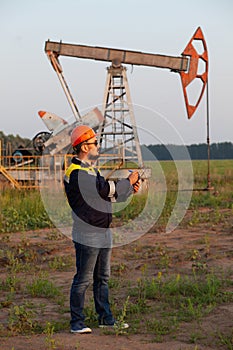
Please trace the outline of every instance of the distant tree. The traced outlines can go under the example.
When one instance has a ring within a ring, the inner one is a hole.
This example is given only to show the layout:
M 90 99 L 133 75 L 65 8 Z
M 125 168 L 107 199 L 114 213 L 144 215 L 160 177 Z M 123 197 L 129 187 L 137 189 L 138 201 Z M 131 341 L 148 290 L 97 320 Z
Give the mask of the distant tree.
M 188 151 L 190 158 L 194 160 L 203 160 L 208 159 L 208 151 L 207 144 L 194 144 L 186 146 L 178 145 L 155 145 L 143 146 L 148 148 L 150 152 L 154 155 L 156 159 L 161 160 L 166 160 L 177 159 L 175 160 L 183 159 L 187 159 L 187 152 L 184 152 L 185 147 Z M 210 145 L 210 159 L 233 159 L 233 143 L 229 142 L 222 143 L 214 143 Z M 143 154 L 146 154 L 144 149 Z M 146 159 L 148 158 L 143 158 Z
M 154 160 L 155 158 L 158 160 L 186 159 L 187 155 L 186 150 L 188 150 L 191 160 L 200 159 L 200 160 L 208 158 L 207 148 L 207 144 L 201 143 L 203 144 L 194 144 L 186 146 L 182 145 L 162 145 L 160 144 L 147 146 L 143 145 L 141 147 L 143 159 L 150 160 Z M 6 152 L 10 150 L 13 152 L 20 147 L 28 149 L 32 148 L 32 141 L 27 138 L 23 138 L 17 134 L 15 136 L 12 134 L 6 135 L 0 130 L 0 137 L 2 150 L 2 154 L 6 154 Z M 229 142 L 225 142 L 221 143 L 214 143 L 210 145 L 210 159 L 233 159 L 233 143 Z
M 215 143 L 211 145 L 210 151 L 211 159 L 232 159 L 233 157 L 233 144 L 229 142 L 225 142 L 223 143 Z
M 31 140 L 27 138 L 23 138 L 17 134 L 15 137 L 13 134 L 6 135 L 2 132 L 4 131 L 0 131 L 0 136 L 2 151 L 2 153 L 6 155 L 7 154 L 10 152 L 14 152 L 16 149 L 21 148 L 32 148 L 32 142 Z

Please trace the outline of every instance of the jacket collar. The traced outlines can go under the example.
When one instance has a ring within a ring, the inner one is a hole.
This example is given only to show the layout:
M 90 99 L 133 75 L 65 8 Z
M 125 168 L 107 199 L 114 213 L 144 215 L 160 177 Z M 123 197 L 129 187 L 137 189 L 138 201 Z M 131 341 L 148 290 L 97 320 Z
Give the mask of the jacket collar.
M 83 166 L 84 167 L 91 167 L 91 166 L 88 162 L 84 162 L 77 157 L 73 157 L 72 159 L 72 163 Z

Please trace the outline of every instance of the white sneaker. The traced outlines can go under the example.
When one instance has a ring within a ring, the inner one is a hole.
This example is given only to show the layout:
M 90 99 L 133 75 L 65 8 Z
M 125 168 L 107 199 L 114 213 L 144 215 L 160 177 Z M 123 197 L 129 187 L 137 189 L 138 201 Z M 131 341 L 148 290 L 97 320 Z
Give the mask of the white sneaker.
M 83 334 L 92 333 L 92 330 L 88 327 L 84 327 L 80 329 L 71 329 L 70 333 L 71 332 L 72 333 Z

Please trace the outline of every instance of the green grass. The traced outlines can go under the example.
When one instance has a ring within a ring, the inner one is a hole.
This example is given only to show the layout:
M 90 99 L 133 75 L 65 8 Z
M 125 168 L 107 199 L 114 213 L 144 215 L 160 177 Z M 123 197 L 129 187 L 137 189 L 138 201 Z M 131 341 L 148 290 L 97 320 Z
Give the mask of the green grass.
M 12 335 L 13 334 L 18 334 L 16 333 L 23 334 L 32 334 L 34 331 L 37 325 L 36 324 L 34 320 L 33 322 L 34 313 L 22 304 L 23 305 L 12 305 L 10 310 L 8 324 L 9 329 Z
M 0 232 L 12 232 L 32 230 L 48 227 L 52 227 L 54 225 L 44 207 L 39 191 L 35 190 L 20 190 L 9 189 L 1 192 L 0 203 L 1 208 L 0 219 Z M 210 173 L 211 185 L 215 189 L 211 191 L 205 191 L 207 184 L 207 161 L 192 161 L 194 180 L 194 189 L 198 189 L 198 191 L 193 191 L 189 208 L 198 211 L 201 206 L 215 210 L 226 209 L 233 209 L 233 160 L 212 160 L 210 163 Z M 167 161 L 161 162 L 154 162 L 146 164 L 146 166 L 151 166 L 154 174 L 150 184 L 149 193 L 155 189 L 156 197 L 151 197 L 151 215 L 157 215 L 156 211 L 161 201 L 165 195 L 165 203 L 161 214 L 158 221 L 158 226 L 166 226 L 167 223 L 175 204 L 177 197 L 178 176 L 175 163 Z M 123 209 L 118 211 L 114 214 L 114 219 L 120 221 L 126 221 L 134 219 L 142 211 L 147 200 L 148 192 L 135 195 L 129 206 Z M 56 219 L 60 222 L 69 222 L 70 218 L 70 210 L 63 204 L 62 200 L 55 201 L 57 205 L 50 205 L 48 211 L 52 210 L 52 218 Z M 178 161 L 177 164 L 181 173 L 185 170 L 187 161 Z M 161 170 L 166 182 L 161 186 Z M 222 219 L 222 218 L 215 213 L 214 221 Z M 197 211 L 193 220 L 199 221 Z M 167 193 L 159 195 L 160 187 L 162 188 L 161 194 L 165 190 Z M 210 217 L 208 220 L 214 219 Z M 60 197 L 63 198 L 63 193 Z M 203 217 L 203 212 L 200 218 Z
M 157 278 L 149 278 L 144 275 L 137 281 L 137 286 L 130 286 L 129 290 L 130 300 L 127 311 L 127 318 L 136 333 L 144 332 L 145 327 L 148 333 L 156 334 L 155 341 L 161 341 L 166 334 L 174 335 L 184 322 L 199 324 L 214 308 L 225 303 L 233 302 L 233 296 L 232 292 L 226 290 L 233 286 L 232 278 L 225 276 L 219 276 L 214 272 L 206 273 L 202 273 L 197 276 L 194 272 L 192 275 L 180 274 L 174 275 L 158 273 Z M 142 330 L 142 319 L 145 323 Z
M 48 227 L 53 226 L 44 208 L 39 192 L 35 190 L 21 190 L 9 189 L 1 192 L 0 201 L 1 210 L 0 217 L 0 232 L 12 232 L 23 231 Z
M 68 270 L 72 265 L 73 267 L 73 261 L 72 257 L 68 256 L 68 257 L 59 256 L 55 256 L 52 260 L 48 262 L 49 266 L 52 270 L 59 271 L 64 271 Z
M 26 284 L 26 288 L 28 293 L 33 297 L 43 297 L 55 299 L 61 295 L 61 292 L 59 288 L 52 282 L 46 278 L 42 276 L 41 277 L 35 276 L 32 282 Z

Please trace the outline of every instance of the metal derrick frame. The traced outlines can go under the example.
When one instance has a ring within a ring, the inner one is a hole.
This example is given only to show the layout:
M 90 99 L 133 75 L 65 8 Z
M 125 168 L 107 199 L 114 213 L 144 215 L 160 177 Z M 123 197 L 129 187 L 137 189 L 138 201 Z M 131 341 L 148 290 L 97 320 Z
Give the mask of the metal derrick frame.
M 109 160 L 110 160 L 116 168 L 120 163 L 122 169 L 128 161 L 136 167 L 143 168 L 143 163 L 141 151 L 134 113 L 131 99 L 129 86 L 126 73 L 126 67 L 121 66 L 119 67 L 115 67 L 111 66 L 107 68 L 107 76 L 104 95 L 102 112 L 104 119 L 102 124 L 99 129 L 99 137 L 101 148 L 101 154 L 105 154 L 102 160 L 100 159 L 100 164 Z

